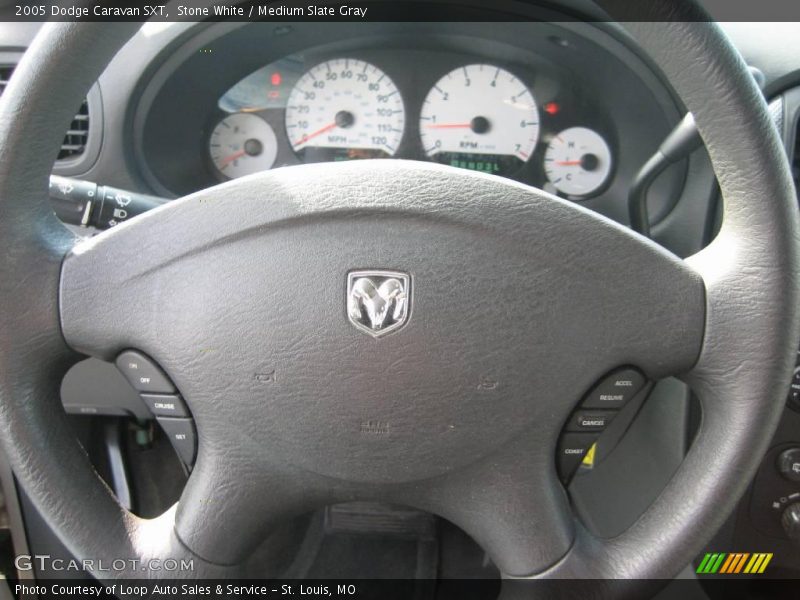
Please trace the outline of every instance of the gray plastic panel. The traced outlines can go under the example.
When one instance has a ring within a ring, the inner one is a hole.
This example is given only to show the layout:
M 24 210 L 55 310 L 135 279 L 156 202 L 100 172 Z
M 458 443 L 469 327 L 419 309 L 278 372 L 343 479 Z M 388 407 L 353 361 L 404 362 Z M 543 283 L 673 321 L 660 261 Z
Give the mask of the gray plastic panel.
M 93 415 L 130 416 L 140 420 L 153 419 L 151 415 L 139 396 L 124 377 L 113 364 L 95 359 L 87 359 L 73 366 L 63 379 L 61 390 L 62 403 L 67 413 Z

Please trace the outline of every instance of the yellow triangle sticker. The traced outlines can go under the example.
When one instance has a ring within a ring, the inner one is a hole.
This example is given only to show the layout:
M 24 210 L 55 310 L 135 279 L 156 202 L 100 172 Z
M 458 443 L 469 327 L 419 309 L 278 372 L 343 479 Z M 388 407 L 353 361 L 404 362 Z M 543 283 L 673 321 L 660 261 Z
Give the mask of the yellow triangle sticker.
M 594 466 L 596 446 L 595 442 L 588 450 L 585 455 L 582 461 L 582 466 L 590 468 Z

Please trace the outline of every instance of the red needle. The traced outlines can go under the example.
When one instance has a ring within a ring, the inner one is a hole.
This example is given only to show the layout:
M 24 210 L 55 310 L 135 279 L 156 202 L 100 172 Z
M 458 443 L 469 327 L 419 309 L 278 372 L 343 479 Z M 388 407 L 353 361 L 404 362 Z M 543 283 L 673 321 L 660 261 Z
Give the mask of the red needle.
M 308 135 L 304 135 L 301 139 L 297 141 L 292 144 L 293 146 L 297 146 L 306 142 L 320 135 L 337 127 L 337 123 L 335 122 L 330 123 Z
M 451 123 L 449 124 L 430 124 L 425 127 L 429 128 L 438 129 L 463 128 L 471 128 L 473 124 L 469 123 Z
M 582 160 L 575 160 L 571 161 L 556 161 L 555 163 L 556 165 L 565 166 L 578 166 L 582 164 Z
M 231 163 L 245 155 L 247 153 L 243 150 L 242 150 L 235 153 L 224 158 L 221 162 L 220 170 L 222 170 L 228 166 Z

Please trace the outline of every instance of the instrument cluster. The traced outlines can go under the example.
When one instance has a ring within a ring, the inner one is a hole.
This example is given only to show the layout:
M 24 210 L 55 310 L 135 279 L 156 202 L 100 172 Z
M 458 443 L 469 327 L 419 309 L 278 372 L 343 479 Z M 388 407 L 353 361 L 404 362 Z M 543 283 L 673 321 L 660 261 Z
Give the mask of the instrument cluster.
M 220 98 L 208 126 L 206 155 L 210 171 L 220 182 L 281 166 L 313 162 L 385 158 L 426 160 L 515 179 L 576 200 L 592 198 L 608 187 L 615 174 L 615 133 L 608 116 L 568 74 L 546 65 L 506 63 L 458 53 L 443 53 L 433 56 L 412 51 L 379 50 L 331 56 L 290 55 L 263 66 L 228 89 Z

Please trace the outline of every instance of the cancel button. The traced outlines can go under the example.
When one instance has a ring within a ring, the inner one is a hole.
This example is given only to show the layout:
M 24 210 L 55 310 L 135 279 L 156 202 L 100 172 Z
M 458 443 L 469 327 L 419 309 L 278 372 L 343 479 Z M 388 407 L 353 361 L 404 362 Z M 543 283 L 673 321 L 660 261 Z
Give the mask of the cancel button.
M 567 429 L 568 431 L 581 432 L 587 432 L 591 431 L 598 432 L 604 430 L 606 426 L 610 423 L 617 411 L 589 410 L 580 410 L 571 416 Z

